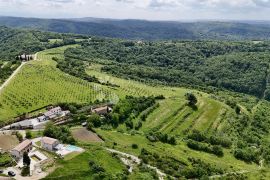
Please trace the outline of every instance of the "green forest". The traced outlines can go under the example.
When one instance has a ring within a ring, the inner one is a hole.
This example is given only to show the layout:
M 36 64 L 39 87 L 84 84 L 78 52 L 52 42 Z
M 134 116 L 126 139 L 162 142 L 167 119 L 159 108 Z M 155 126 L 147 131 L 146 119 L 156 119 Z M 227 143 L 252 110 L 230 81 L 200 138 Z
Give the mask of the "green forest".
M 145 42 L 125 41 L 108 39 L 92 38 L 91 41 L 82 42 L 82 46 L 75 49 L 68 49 L 65 53 L 66 58 L 98 63 L 104 63 L 103 71 L 125 78 L 131 78 L 137 80 L 141 80 L 149 83 L 200 88 L 205 88 L 209 90 L 217 89 L 225 89 L 237 92 L 253 95 L 259 98 L 263 98 L 270 99 L 270 96 L 267 82 L 269 77 L 268 75 L 270 58 L 270 42 L 264 42 L 256 43 L 247 41 L 243 42 L 217 41 L 175 41 L 153 42 Z M 104 58 L 107 61 L 99 61 Z

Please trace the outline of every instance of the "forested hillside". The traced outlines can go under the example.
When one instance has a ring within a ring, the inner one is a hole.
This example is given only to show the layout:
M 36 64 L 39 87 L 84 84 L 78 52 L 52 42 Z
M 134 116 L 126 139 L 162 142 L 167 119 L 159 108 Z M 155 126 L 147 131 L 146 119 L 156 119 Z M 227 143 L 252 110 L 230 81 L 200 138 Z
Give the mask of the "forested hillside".
M 251 42 L 201 41 L 147 42 L 144 43 L 128 41 L 99 39 L 93 38 L 91 41 L 83 42 L 81 47 L 74 49 L 70 49 L 65 52 L 66 60 L 78 59 L 100 63 L 99 59 L 106 59 L 106 62 L 102 61 L 105 65 L 102 70 L 118 76 L 154 83 L 159 83 L 173 85 L 179 85 L 183 86 L 213 89 L 213 87 L 254 95 L 260 98 L 264 97 L 269 100 L 268 79 L 268 75 L 270 58 L 270 43 L 266 42 L 255 43 Z
M 22 30 L 9 28 L 4 26 L 0 26 L 0 59 L 3 60 L 15 60 L 15 57 L 24 53 L 29 54 L 35 53 L 42 50 L 49 48 L 60 46 L 67 44 L 71 44 L 75 42 L 74 41 L 72 42 L 71 38 L 85 38 L 85 36 L 68 34 L 63 34 L 47 32 L 43 32 L 34 30 Z M 64 39 L 64 41 L 55 43 L 51 43 L 49 39 Z
M 201 22 L 187 22 L 155 21 L 133 20 L 124 20 L 102 19 L 93 18 L 71 19 L 44 19 L 30 18 L 8 17 L 0 17 L 0 25 L 5 25 L 10 27 L 23 28 L 31 28 L 41 30 L 63 33 L 72 33 L 110 37 L 116 38 L 135 39 L 156 40 L 181 39 L 188 40 L 204 39 L 240 40 L 253 39 L 259 40 L 269 39 L 270 35 L 269 22 L 255 24 L 251 22 L 209 22 L 205 21 Z

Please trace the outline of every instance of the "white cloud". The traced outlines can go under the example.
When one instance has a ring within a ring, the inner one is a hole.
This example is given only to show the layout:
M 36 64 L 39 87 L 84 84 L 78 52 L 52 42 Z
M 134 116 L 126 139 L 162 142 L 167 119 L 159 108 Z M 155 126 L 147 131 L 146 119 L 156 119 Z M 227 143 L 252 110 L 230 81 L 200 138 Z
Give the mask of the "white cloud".
M 185 19 L 200 19 L 204 18 L 211 19 L 270 19 L 268 12 L 270 9 L 270 0 L 0 0 L 0 11 L 1 15 L 26 16 L 49 17 L 85 17 L 90 16 L 97 17 L 118 18 L 125 19 L 129 18 L 152 19 L 159 19 L 163 20 L 168 19 L 176 20 Z

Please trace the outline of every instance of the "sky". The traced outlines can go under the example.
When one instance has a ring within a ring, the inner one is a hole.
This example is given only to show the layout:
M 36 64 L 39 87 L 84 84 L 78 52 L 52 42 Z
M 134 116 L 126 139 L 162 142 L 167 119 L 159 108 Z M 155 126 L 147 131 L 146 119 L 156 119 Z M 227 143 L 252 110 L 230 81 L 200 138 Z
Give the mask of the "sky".
M 270 0 L 0 0 L 0 15 L 5 16 L 39 17 L 42 18 L 68 18 L 91 17 L 122 19 L 136 19 L 159 20 L 203 20 L 201 19 L 214 20 L 270 20 Z

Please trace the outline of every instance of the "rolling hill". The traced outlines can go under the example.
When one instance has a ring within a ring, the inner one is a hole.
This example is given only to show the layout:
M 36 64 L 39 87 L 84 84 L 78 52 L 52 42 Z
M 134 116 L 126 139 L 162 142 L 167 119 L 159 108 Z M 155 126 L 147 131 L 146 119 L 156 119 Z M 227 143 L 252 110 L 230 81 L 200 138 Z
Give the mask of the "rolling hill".
M 19 28 L 28 28 L 63 33 L 72 33 L 90 35 L 107 37 L 131 39 L 157 40 L 172 39 L 183 39 L 187 40 L 202 39 L 215 39 L 240 40 L 247 39 L 258 40 L 269 39 L 270 31 L 268 22 L 263 22 L 257 23 L 247 21 L 241 22 L 228 22 L 208 21 L 188 22 L 156 21 L 134 20 L 122 20 L 104 19 L 92 18 L 70 19 L 45 19 L 31 18 L 9 17 L 0 17 L 0 25 Z

